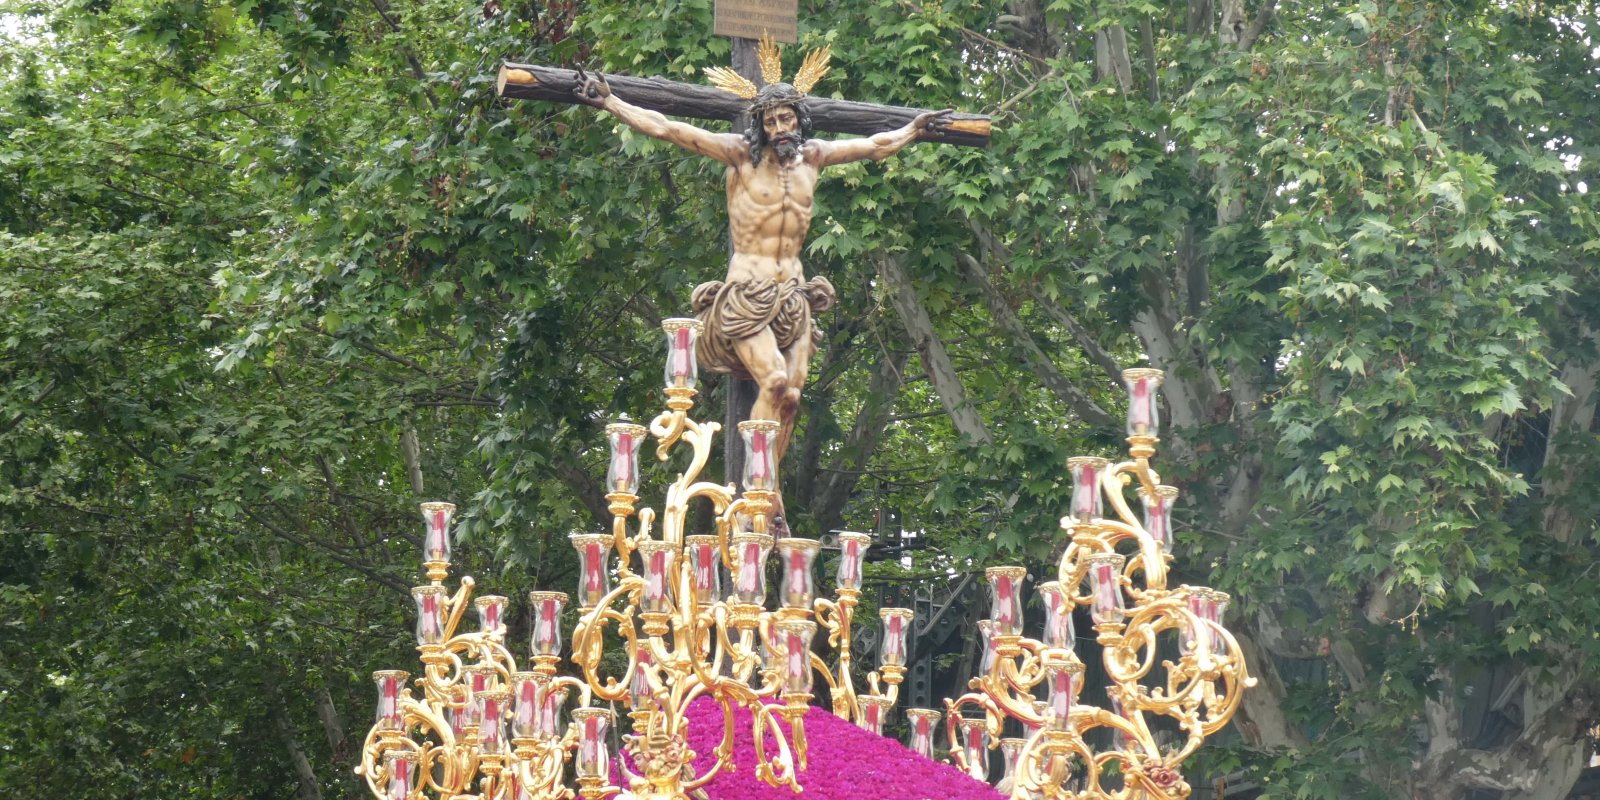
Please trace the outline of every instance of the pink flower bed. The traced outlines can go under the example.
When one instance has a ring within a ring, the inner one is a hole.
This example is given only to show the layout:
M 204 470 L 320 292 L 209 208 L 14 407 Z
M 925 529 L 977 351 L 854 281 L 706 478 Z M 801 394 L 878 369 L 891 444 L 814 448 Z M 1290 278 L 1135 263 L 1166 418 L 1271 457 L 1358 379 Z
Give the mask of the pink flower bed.
M 869 733 L 819 707 L 812 707 L 805 717 L 805 733 L 808 744 L 808 769 L 796 773 L 806 800 L 1003 800 L 1003 796 L 985 783 L 977 781 L 950 765 L 930 761 L 890 738 Z M 735 714 L 734 772 L 725 769 L 705 788 L 710 800 L 793 800 L 797 795 L 787 787 L 771 787 L 757 778 L 750 712 L 741 708 Z M 697 772 L 705 770 L 721 737 L 723 720 L 719 706 L 708 698 L 702 698 L 690 705 L 689 745 L 698 755 L 695 764 Z

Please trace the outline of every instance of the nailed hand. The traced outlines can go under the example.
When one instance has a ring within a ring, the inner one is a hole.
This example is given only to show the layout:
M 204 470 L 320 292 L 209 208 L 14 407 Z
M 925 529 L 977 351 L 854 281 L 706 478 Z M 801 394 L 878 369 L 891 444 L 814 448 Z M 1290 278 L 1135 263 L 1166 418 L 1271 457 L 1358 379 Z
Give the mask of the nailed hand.
M 598 108 L 603 106 L 606 98 L 610 96 L 611 91 L 603 76 L 599 73 L 589 74 L 580 69 L 575 72 L 578 83 L 573 92 L 579 101 Z
M 954 109 L 948 108 L 943 110 L 926 112 L 919 115 L 912 121 L 912 126 L 919 134 L 938 133 L 944 130 L 950 122 Z

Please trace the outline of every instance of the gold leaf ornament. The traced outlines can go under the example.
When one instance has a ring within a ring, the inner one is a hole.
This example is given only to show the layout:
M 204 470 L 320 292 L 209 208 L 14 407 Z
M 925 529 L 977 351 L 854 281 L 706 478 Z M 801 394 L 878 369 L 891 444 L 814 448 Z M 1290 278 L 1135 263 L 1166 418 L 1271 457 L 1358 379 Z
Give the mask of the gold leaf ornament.
M 802 95 L 807 95 L 830 69 L 831 45 L 825 45 L 819 49 L 808 53 L 794 79 L 794 87 Z M 755 84 L 729 67 L 708 67 L 703 70 L 714 87 L 747 100 L 755 98 L 759 90 Z M 769 32 L 765 32 L 757 47 L 758 61 L 764 85 L 782 83 L 781 47 L 772 38 Z

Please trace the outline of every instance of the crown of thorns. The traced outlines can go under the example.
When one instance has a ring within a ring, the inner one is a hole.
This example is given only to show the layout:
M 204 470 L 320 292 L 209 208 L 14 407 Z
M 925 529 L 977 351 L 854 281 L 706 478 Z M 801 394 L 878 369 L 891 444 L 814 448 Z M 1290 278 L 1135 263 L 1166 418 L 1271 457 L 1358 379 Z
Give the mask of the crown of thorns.
M 829 70 L 829 62 L 831 55 L 831 45 L 826 45 L 807 54 L 792 83 L 799 97 L 804 97 Z M 747 100 L 756 99 L 760 89 L 752 82 L 728 67 L 709 67 L 704 70 L 713 86 Z M 782 85 L 781 47 L 774 42 L 769 32 L 765 32 L 758 45 L 758 58 L 763 82 L 769 86 Z

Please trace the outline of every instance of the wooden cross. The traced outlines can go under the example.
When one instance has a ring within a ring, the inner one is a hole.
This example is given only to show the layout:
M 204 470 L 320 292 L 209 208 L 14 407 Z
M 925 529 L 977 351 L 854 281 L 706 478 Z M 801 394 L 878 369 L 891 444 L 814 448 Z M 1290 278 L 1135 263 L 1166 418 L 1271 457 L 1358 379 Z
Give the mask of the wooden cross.
M 660 78 L 639 78 L 608 74 L 604 77 L 615 95 L 633 105 L 673 116 L 734 122 L 748 109 L 749 101 L 707 85 L 692 84 Z M 815 97 L 804 100 L 815 130 L 865 136 L 900 128 L 926 110 Z M 508 62 L 501 65 L 496 88 L 501 97 L 572 104 L 579 103 L 573 91 L 579 84 L 578 73 L 568 69 Z M 936 131 L 930 130 L 921 141 L 985 148 L 989 144 L 991 125 L 989 116 L 953 112 L 948 123 Z

